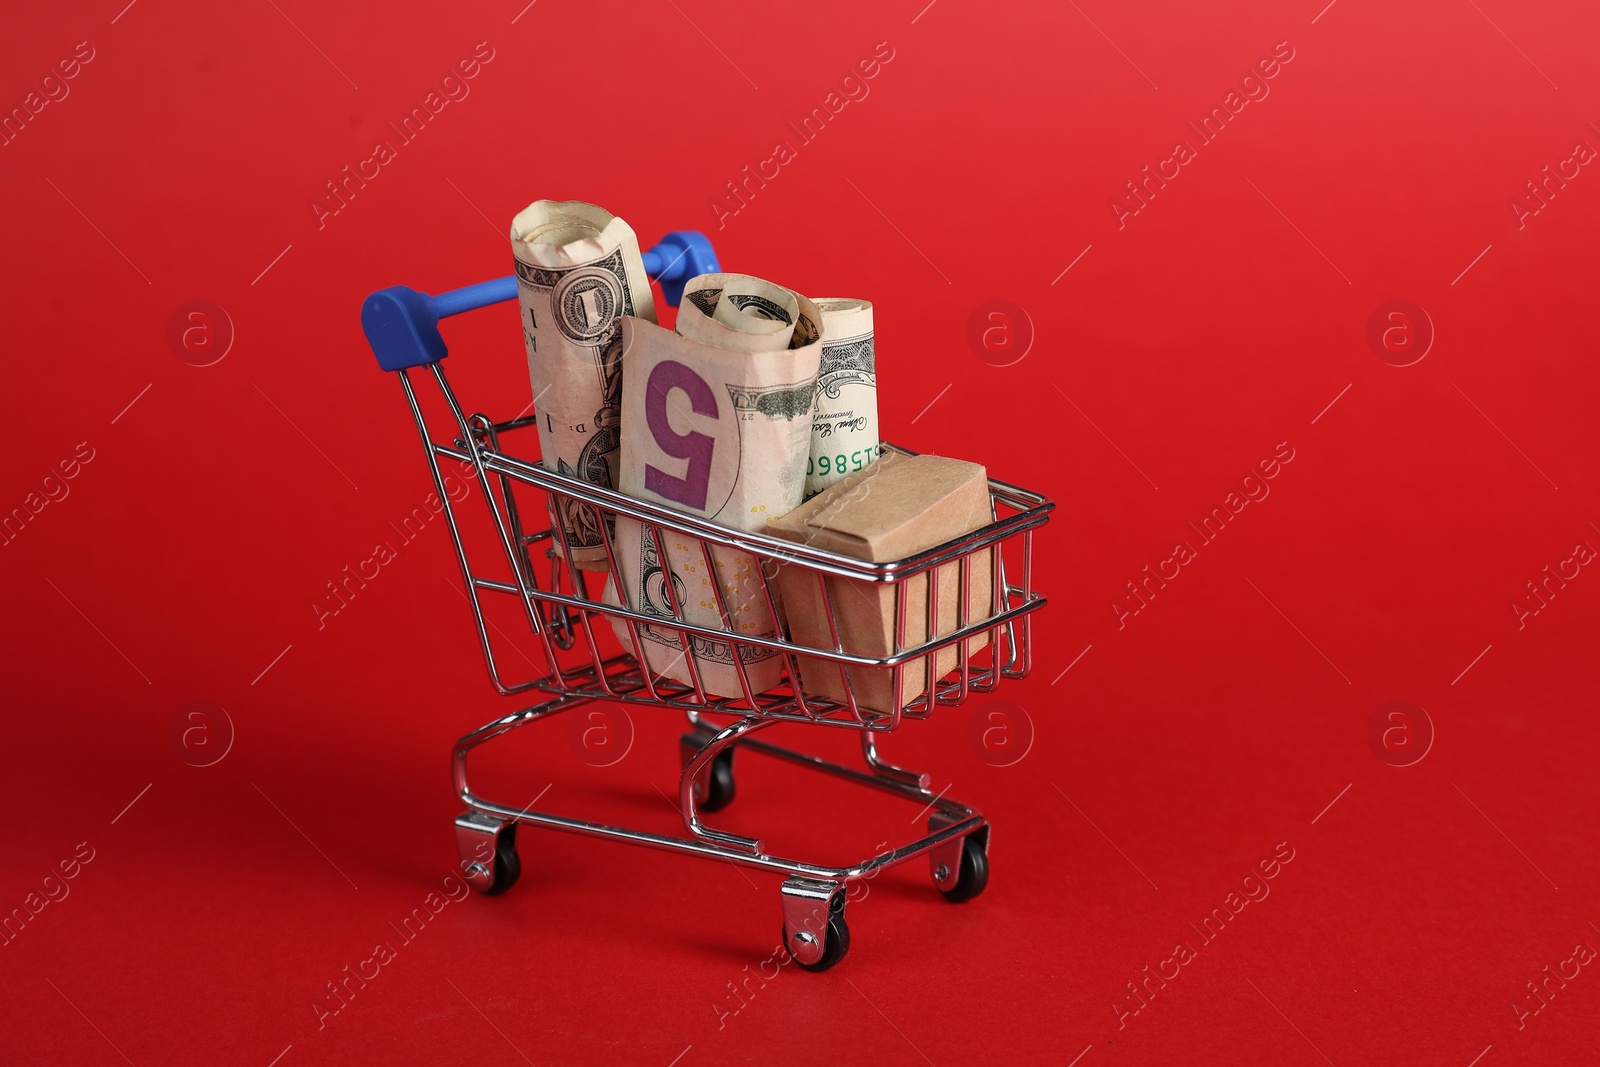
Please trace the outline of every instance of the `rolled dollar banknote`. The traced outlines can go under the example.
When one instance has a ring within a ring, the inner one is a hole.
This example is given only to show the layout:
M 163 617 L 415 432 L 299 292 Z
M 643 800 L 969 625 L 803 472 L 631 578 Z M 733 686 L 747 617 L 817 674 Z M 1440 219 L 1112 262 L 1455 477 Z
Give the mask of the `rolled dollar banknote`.
M 822 316 L 822 352 L 816 392 L 810 457 L 807 465 L 805 495 L 808 499 L 853 472 L 864 468 L 880 455 L 880 445 L 874 353 L 873 308 L 871 302 L 849 298 L 818 298 L 815 302 Z
M 742 530 L 755 531 L 800 505 L 811 438 L 814 392 L 821 355 L 819 310 L 812 301 L 772 283 L 742 275 L 716 274 L 694 278 L 686 286 L 675 333 L 634 317 L 623 319 L 623 355 L 628 368 L 622 399 L 623 434 L 618 487 L 624 493 Z M 692 685 L 690 667 L 678 631 L 670 628 L 676 603 L 686 622 L 724 629 L 716 592 L 720 590 L 732 630 L 743 635 L 773 636 L 777 628 L 764 591 L 757 557 L 665 531 L 660 538 L 642 523 L 619 515 L 616 524 L 617 581 L 634 610 L 663 618 L 666 624 L 637 626 L 650 671 Z M 692 636 L 693 667 L 707 695 L 741 696 L 740 668 L 754 694 L 775 686 L 782 678 L 783 656 L 769 649 L 743 645 L 736 663 L 731 642 Z M 613 621 L 624 649 L 634 648 L 626 623 Z M 616 586 L 608 583 L 607 599 L 619 603 Z
M 543 462 L 550 469 L 599 485 L 615 488 L 621 436 L 622 349 L 621 320 L 625 315 L 655 322 L 653 298 L 635 234 L 625 221 L 596 206 L 582 202 L 538 200 L 515 216 L 511 229 L 520 304 Z M 574 562 L 585 569 L 606 570 L 603 525 L 592 508 L 564 499 L 559 504 Z

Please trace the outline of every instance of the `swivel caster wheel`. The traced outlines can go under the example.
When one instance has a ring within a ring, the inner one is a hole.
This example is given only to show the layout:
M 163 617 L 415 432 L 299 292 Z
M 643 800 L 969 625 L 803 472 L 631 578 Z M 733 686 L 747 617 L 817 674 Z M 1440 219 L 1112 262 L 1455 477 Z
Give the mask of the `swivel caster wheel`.
M 520 879 L 521 865 L 516 846 L 516 823 L 503 821 L 475 812 L 467 812 L 456 819 L 456 833 L 463 877 L 469 886 L 485 895 L 497 895 L 511 888 Z
M 497 895 L 509 889 L 519 880 L 521 872 L 520 857 L 515 844 L 515 832 L 516 824 L 512 823 L 501 836 L 495 850 L 492 873 L 492 883 L 483 892 L 487 895 Z
M 988 831 L 985 827 L 967 836 L 947 843 L 930 852 L 930 868 L 935 886 L 946 899 L 954 903 L 963 903 L 980 895 L 986 887 L 989 875 L 987 856 Z M 930 820 L 930 832 L 936 832 L 941 828 L 939 820 Z
M 821 972 L 829 969 L 841 960 L 848 952 L 850 941 L 849 931 L 842 912 L 828 918 L 825 934 L 814 934 L 805 930 L 795 935 L 799 940 L 791 939 L 786 928 L 784 932 L 784 945 L 791 958 L 803 969 L 812 972 Z M 809 944 L 819 936 L 825 938 L 821 955 L 812 962 L 803 962 L 799 952 L 815 951 Z
M 845 885 L 794 878 L 786 881 L 782 888 L 785 918 L 781 932 L 783 946 L 793 961 L 803 969 L 813 972 L 825 971 L 843 959 L 850 947 L 850 934 L 844 913 L 846 898 Z
M 694 783 L 695 804 L 700 811 L 709 813 L 720 810 L 732 802 L 737 791 L 733 771 L 734 746 L 730 746 L 714 756 L 706 773 Z M 680 746 L 682 760 L 685 765 L 697 754 L 710 735 L 690 733 L 680 736 Z

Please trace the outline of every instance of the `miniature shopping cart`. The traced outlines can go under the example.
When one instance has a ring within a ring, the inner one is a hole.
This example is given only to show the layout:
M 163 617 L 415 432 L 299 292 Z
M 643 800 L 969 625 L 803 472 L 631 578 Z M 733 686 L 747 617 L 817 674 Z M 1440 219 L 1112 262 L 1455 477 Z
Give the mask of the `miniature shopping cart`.
M 472 887 L 489 895 L 508 889 L 520 875 L 516 827 L 529 824 L 711 858 L 782 874 L 783 944 L 800 967 L 822 971 L 842 959 L 850 943 L 844 912 L 848 885 L 918 856 L 928 856 L 936 889 L 953 902 L 975 898 L 987 885 L 989 825 L 979 811 L 931 790 L 931 778 L 888 763 L 878 754 L 877 736 L 1029 672 L 1032 613 L 1046 602 L 1032 587 L 1032 538 L 1055 505 L 1044 497 L 991 479 L 991 524 L 903 561 L 871 563 L 760 534 L 734 530 L 569 477 L 519 455 L 537 444 L 534 413 L 499 422 L 461 407 L 445 374 L 440 318 L 516 298 L 515 278 L 508 276 L 435 296 L 396 286 L 371 294 L 361 311 L 364 329 L 382 370 L 396 373 L 417 426 L 452 537 L 491 681 L 502 695 L 535 690 L 543 700 L 491 722 L 455 743 L 453 785 L 468 810 L 455 821 L 463 871 Z M 520 808 L 482 798 L 468 785 L 467 754 L 486 741 L 594 701 L 673 708 L 687 714 L 678 801 L 686 834 L 669 836 Z M 742 748 L 909 799 L 931 814 L 927 834 L 843 868 L 770 855 L 760 840 L 709 827 L 701 819 L 734 799 L 733 757 Z M 639 521 L 664 550 L 668 531 L 704 554 L 722 626 L 689 623 L 676 596 L 670 623 L 631 604 L 602 602 L 573 563 L 566 524 L 585 507 L 604 534 L 615 571 L 611 529 L 619 515 Z M 844 649 L 827 576 L 893 587 L 897 634 L 892 655 L 871 658 Z M 737 663 L 755 647 L 782 655 L 787 670 L 781 687 L 754 693 L 741 672 L 741 695 L 708 695 L 694 669 L 691 641 L 730 642 Z M 713 545 L 753 556 L 778 631 L 762 637 L 734 629 L 711 555 Z M 834 647 L 818 648 L 792 642 L 777 606 L 773 577 L 779 564 L 812 572 L 820 585 Z M 674 306 L 690 277 L 719 270 L 709 242 L 699 233 L 677 231 L 643 255 L 645 268 Z M 753 734 L 781 721 L 858 731 L 865 769 L 857 770 L 754 738 Z M 507 679 L 490 630 L 505 635 L 484 613 L 488 598 L 503 598 L 524 619 L 544 651 L 546 672 L 526 680 Z M 443 464 L 449 460 L 474 481 L 490 511 L 482 541 L 500 540 L 491 575 L 469 549 L 464 495 L 453 500 Z M 880 712 L 857 703 L 848 667 L 891 670 L 897 701 L 905 671 L 925 672 L 918 697 Z M 689 669 L 689 684 L 649 672 L 639 631 L 647 625 L 681 643 Z M 797 682 L 801 654 L 812 671 L 821 660 L 841 672 L 845 700 L 808 695 Z M 959 569 L 957 628 L 941 634 L 935 568 Z M 907 582 L 923 576 L 928 624 L 912 628 L 929 639 L 908 644 Z M 970 618 L 969 576 L 977 565 L 993 579 L 986 617 Z M 956 667 L 935 678 L 938 649 L 956 648 Z M 623 620 L 623 651 L 607 654 L 612 620 Z M 412 372 L 433 380 L 443 400 L 420 396 Z

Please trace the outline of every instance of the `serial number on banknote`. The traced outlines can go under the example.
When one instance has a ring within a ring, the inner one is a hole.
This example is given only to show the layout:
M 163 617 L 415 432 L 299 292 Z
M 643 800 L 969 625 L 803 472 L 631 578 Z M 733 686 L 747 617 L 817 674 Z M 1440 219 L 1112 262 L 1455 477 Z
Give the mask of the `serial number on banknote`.
M 850 473 L 861 470 L 881 454 L 881 446 L 874 446 L 847 454 L 841 453 L 833 456 L 823 455 L 809 458 L 806 471 L 808 478 L 815 475 L 826 476 L 832 474 Z

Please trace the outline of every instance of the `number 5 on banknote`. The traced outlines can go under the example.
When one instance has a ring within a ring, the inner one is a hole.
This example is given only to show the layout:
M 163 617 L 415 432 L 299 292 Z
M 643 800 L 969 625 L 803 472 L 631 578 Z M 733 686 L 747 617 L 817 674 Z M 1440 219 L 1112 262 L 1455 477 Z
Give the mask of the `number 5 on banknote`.
M 688 461 L 685 473 L 681 478 L 650 464 L 645 467 L 645 487 L 649 492 L 697 511 L 705 509 L 716 441 L 713 436 L 692 430 L 681 434 L 674 430 L 669 419 L 670 394 L 677 389 L 687 397 L 693 413 L 715 419 L 720 413 L 715 391 L 703 378 L 685 364 L 674 360 L 664 360 L 653 368 L 648 379 L 645 403 L 646 422 L 656 444 L 667 456 Z

